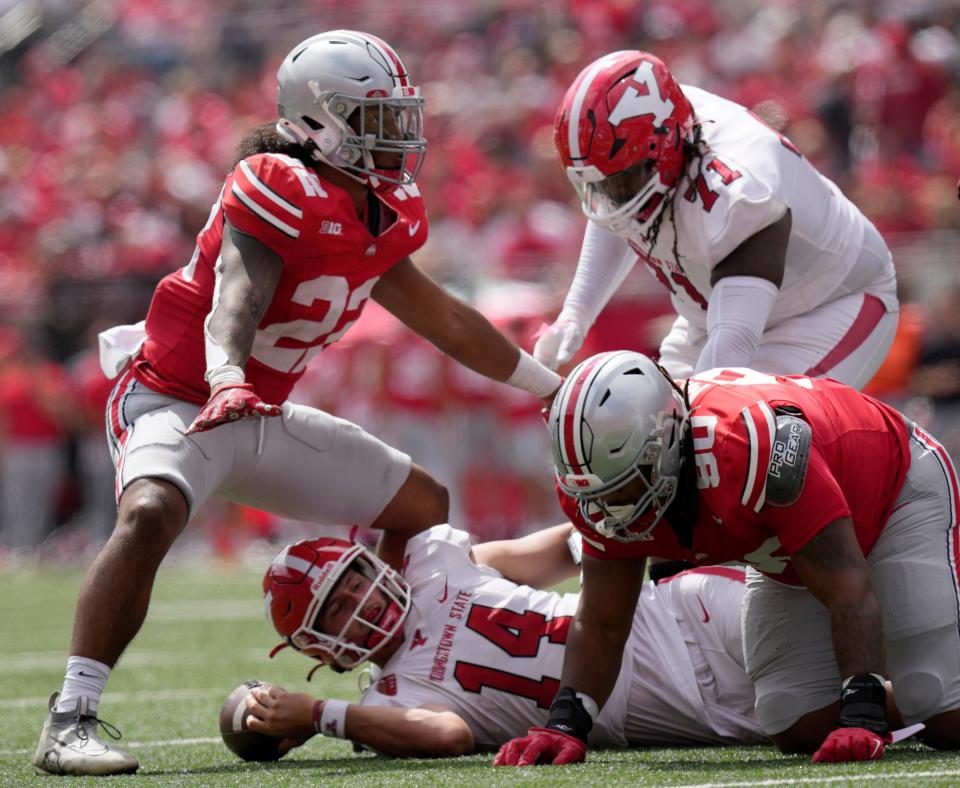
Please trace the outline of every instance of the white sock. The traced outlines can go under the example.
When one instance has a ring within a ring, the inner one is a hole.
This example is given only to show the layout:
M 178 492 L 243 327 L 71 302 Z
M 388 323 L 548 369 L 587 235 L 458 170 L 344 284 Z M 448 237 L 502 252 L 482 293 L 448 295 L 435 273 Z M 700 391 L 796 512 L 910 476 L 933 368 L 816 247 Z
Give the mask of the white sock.
M 82 696 L 88 699 L 90 712 L 95 712 L 111 670 L 108 666 L 95 660 L 76 656 L 69 656 L 63 686 L 56 705 L 55 712 L 72 711 L 76 708 L 76 700 Z

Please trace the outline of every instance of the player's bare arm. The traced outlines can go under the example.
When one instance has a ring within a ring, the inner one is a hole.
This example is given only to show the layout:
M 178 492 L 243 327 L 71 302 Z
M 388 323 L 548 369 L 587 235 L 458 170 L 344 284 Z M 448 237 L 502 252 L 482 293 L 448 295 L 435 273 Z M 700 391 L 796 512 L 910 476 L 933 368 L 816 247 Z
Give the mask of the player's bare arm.
M 256 239 L 239 231 L 227 222 L 223 236 L 220 259 L 220 286 L 219 299 L 210 315 L 207 331 L 223 350 L 226 363 L 243 368 L 246 364 L 252 349 L 256 329 L 271 301 L 280 278 L 283 262 L 278 255 Z
M 866 560 L 857 541 L 852 519 L 845 517 L 834 521 L 791 557 L 795 568 L 809 590 L 829 611 L 833 646 L 840 675 L 842 679 L 839 720 L 812 757 L 814 762 L 829 762 L 882 758 L 885 745 L 892 741 L 887 723 L 887 699 L 884 684 L 887 671 L 882 608 L 872 585 Z
M 473 557 L 476 563 L 494 568 L 506 578 L 516 583 L 537 588 L 546 588 L 576 575 L 579 571 L 579 566 L 573 559 L 567 541 L 574 529 L 570 523 L 563 523 L 516 539 L 492 541 L 475 545 L 472 550 Z
M 529 728 L 527 736 L 510 740 L 501 747 L 494 761 L 495 766 L 524 766 L 544 763 L 559 765 L 582 762 L 586 755 L 588 737 L 595 719 L 612 692 L 617 679 L 643 581 L 645 560 L 600 560 L 584 554 L 581 592 L 576 613 L 569 627 L 559 689 L 551 705 L 549 718 L 544 726 Z
M 872 586 L 866 560 L 857 541 L 851 518 L 841 518 L 825 528 L 792 557 L 795 568 L 807 587 L 830 611 L 833 642 L 841 677 L 867 673 L 886 675 L 885 641 L 881 606 Z
M 560 378 L 523 353 L 478 311 L 449 293 L 406 258 L 383 275 L 372 290 L 372 298 L 410 328 L 431 342 L 440 350 L 465 366 L 492 379 L 518 386 L 544 398 L 549 398 L 560 384 Z
M 415 708 L 373 707 L 348 704 L 346 710 L 344 736 L 384 754 L 396 757 L 453 757 L 474 752 L 475 746 L 473 734 L 460 716 L 447 709 L 432 705 Z M 246 704 L 253 714 L 247 723 L 250 729 L 273 736 L 287 738 L 295 747 L 317 734 L 315 719 L 322 719 L 325 702 L 303 693 L 291 693 L 274 686 L 249 693 Z
M 471 753 L 475 750 L 474 736 L 466 723 L 458 714 L 441 707 L 432 705 L 415 708 L 370 707 L 351 704 L 348 709 L 347 720 L 347 737 L 368 746 L 383 754 L 399 757 L 454 757 Z
M 601 709 L 615 686 L 621 663 L 624 645 L 629 635 L 643 581 L 645 560 L 602 560 L 584 554 L 582 584 L 577 612 L 570 626 L 560 686 L 570 687 L 591 697 Z
M 761 278 L 769 281 L 779 288 L 784 275 L 787 247 L 791 231 L 792 219 L 791 212 L 788 208 L 783 217 L 764 228 L 745 240 L 723 260 L 715 266 L 711 274 L 711 285 L 716 286 L 717 282 L 724 278 L 734 276 L 744 276 Z
M 207 367 L 206 378 L 211 390 L 210 398 L 188 429 L 187 434 L 205 431 L 237 419 L 280 415 L 280 407 L 264 403 L 246 380 L 244 369 L 251 352 L 257 327 L 272 299 L 282 272 L 282 258 L 254 238 L 238 231 L 225 220 L 218 271 L 219 279 L 213 306 L 204 327 Z
M 783 217 L 746 239 L 711 271 L 712 290 L 707 307 L 707 339 L 696 361 L 694 372 L 717 367 L 750 367 L 758 346 L 765 331 L 768 318 L 778 298 L 784 274 L 792 221 L 791 213 L 788 208 Z

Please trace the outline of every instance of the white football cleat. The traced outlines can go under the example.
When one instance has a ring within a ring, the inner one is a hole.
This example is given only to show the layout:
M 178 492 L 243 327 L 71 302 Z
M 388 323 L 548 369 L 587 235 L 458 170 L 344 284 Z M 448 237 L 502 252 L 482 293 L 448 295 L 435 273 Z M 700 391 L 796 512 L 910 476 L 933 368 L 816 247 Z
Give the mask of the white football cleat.
M 101 725 L 111 738 L 119 739 L 121 734 L 116 728 L 89 711 L 88 698 L 80 697 L 73 711 L 59 712 L 54 710 L 59 693 L 54 693 L 49 699 L 49 714 L 45 722 L 33 761 L 37 768 L 51 774 L 64 775 L 107 775 L 133 773 L 138 769 L 139 763 L 135 758 L 105 743 L 97 736 L 97 727 Z

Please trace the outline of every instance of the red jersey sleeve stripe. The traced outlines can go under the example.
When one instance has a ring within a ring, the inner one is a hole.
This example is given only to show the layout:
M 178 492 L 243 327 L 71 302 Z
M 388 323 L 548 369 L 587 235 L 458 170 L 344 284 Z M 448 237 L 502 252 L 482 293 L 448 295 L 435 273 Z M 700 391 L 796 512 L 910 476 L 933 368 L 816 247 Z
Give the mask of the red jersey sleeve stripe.
M 740 503 L 758 513 L 764 504 L 767 474 L 775 431 L 775 417 L 772 410 L 767 403 L 759 401 L 748 407 L 742 409 L 741 414 L 744 421 L 747 433 L 749 454 L 747 475 Z
M 302 211 L 295 205 L 291 203 L 275 192 L 258 178 L 246 161 L 241 161 L 239 166 L 247 180 L 252 186 L 269 200 L 295 217 L 299 219 L 303 216 Z
M 270 224 L 286 235 L 292 238 L 299 238 L 300 231 L 285 222 L 257 203 L 241 189 L 235 179 L 231 188 L 231 192 L 251 211 L 263 220 Z

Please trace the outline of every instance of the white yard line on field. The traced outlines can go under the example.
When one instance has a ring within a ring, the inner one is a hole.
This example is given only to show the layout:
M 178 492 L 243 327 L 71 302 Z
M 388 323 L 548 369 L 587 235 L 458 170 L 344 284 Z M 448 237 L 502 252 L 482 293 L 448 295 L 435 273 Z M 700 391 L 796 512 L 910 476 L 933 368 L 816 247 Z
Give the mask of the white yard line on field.
M 187 738 L 166 740 L 138 742 L 134 741 L 124 743 L 124 747 L 131 749 L 149 747 L 165 747 L 198 745 L 215 744 L 223 742 L 221 737 L 197 737 L 193 738 Z M 0 758 L 5 757 L 32 754 L 35 748 L 21 749 L 12 750 L 0 750 Z
M 871 782 L 880 782 L 899 779 L 938 778 L 960 776 L 960 770 L 943 770 L 941 771 L 892 772 L 883 772 L 875 771 L 859 774 L 851 773 L 829 777 L 790 778 L 784 777 L 765 780 L 710 783 L 700 783 L 682 786 L 675 786 L 672 788 L 760 788 L 766 786 L 780 786 L 856 782 L 860 784 L 867 780 Z
M 223 696 L 223 689 L 177 689 L 175 690 L 149 690 L 130 692 L 108 692 L 103 695 L 102 702 L 106 704 L 113 703 L 134 702 L 173 701 L 199 697 Z M 42 697 L 7 699 L 0 700 L 0 710 L 36 707 L 46 708 L 49 696 Z

